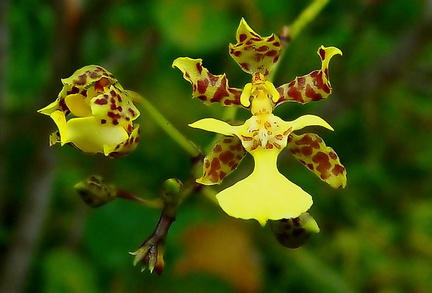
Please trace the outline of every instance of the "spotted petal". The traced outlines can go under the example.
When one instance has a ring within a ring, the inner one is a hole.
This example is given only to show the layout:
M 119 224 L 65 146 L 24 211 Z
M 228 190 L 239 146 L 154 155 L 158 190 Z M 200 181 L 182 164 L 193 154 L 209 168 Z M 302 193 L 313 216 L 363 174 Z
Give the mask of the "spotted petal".
M 292 132 L 288 140 L 288 148 L 298 160 L 322 180 L 334 188 L 344 188 L 347 182 L 346 175 L 346 171 L 344 167 L 340 162 L 339 158 L 331 147 L 327 147 L 323 140 L 318 135 L 311 133 L 307 133 L 300 135 L 296 135 Z
M 196 180 L 199 184 L 210 185 L 221 183 L 223 179 L 236 169 L 246 154 L 246 150 L 244 149 L 240 140 L 234 136 L 229 137 L 224 137 L 217 142 L 210 153 L 204 158 L 203 171 L 203 176 Z
M 180 69 L 183 73 L 183 77 L 192 84 L 193 91 L 192 96 L 201 100 L 206 104 L 215 103 L 219 103 L 224 106 L 236 105 L 241 107 L 240 98 L 242 90 L 235 88 L 230 88 L 225 74 L 221 75 L 212 75 L 207 69 L 202 66 L 202 59 L 193 59 L 186 57 L 182 57 L 175 59 L 172 66 Z
M 252 30 L 252 29 L 242 17 L 242 19 L 236 33 L 237 44 L 229 44 L 229 52 L 231 56 L 241 68 L 244 72 L 251 74 L 258 72 L 266 76 L 267 76 L 279 59 L 281 44 L 279 38 L 273 34 L 267 37 L 262 37 Z
M 278 105 L 284 102 L 291 101 L 297 102 L 303 104 L 313 101 L 316 101 L 328 97 L 332 90 L 329 78 L 328 69 L 329 61 L 333 56 L 338 54 L 342 55 L 342 52 L 338 48 L 332 47 L 325 47 L 321 46 L 317 52 L 320 57 L 322 62 L 322 66 L 320 70 L 316 70 L 304 76 L 297 77 L 291 82 L 276 88 L 280 95 L 280 100 L 275 104 Z
M 307 211 L 312 206 L 312 199 L 310 195 L 304 191 L 298 186 L 290 181 L 279 172 L 276 165 L 277 158 L 280 150 L 273 150 L 258 149 L 252 153 L 255 161 L 254 170 L 251 175 L 222 191 L 216 195 L 218 201 L 222 209 L 230 216 L 243 219 L 257 219 L 262 226 L 269 220 L 277 220 L 285 218 L 294 218 Z

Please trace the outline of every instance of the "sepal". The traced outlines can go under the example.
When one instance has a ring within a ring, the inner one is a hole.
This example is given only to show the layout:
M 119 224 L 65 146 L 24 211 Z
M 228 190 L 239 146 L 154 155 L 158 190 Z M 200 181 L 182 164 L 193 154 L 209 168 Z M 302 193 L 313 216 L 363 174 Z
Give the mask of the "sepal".
M 322 65 L 320 70 L 316 70 L 306 75 L 298 77 L 289 83 L 279 86 L 277 89 L 280 95 L 280 100 L 275 104 L 278 105 L 284 102 L 291 101 L 297 102 L 303 104 L 327 98 L 331 93 L 332 88 L 330 83 L 328 69 L 330 59 L 336 54 L 342 55 L 342 53 L 337 47 L 327 47 L 321 46 L 318 50 L 317 54 L 320 56 Z
M 242 19 L 237 30 L 236 36 L 237 44 L 229 44 L 229 53 L 242 70 L 249 74 L 260 73 L 267 76 L 279 59 L 281 47 L 281 43 L 278 37 L 273 34 L 267 37 L 262 37 L 254 31 L 252 29 L 243 18 Z
M 193 90 L 192 94 L 193 98 L 198 98 L 206 104 L 215 103 L 219 103 L 224 106 L 236 105 L 241 107 L 240 98 L 242 90 L 235 88 L 230 88 L 225 74 L 221 75 L 212 75 L 207 69 L 202 66 L 202 59 L 193 59 L 186 57 L 180 57 L 175 59 L 172 65 L 182 71 L 184 79 L 185 79 L 191 83 Z
M 288 148 L 298 161 L 304 165 L 315 174 L 323 181 L 327 183 L 334 188 L 345 188 L 347 180 L 345 167 L 341 164 L 339 158 L 332 148 L 327 146 L 324 142 L 318 135 L 311 133 L 306 133 L 301 135 L 297 135 L 292 132 L 288 139 Z
M 209 185 L 220 184 L 224 178 L 234 171 L 243 159 L 246 154 L 246 150 L 244 149 L 240 140 L 234 136 L 227 136 L 217 141 L 211 152 L 204 158 L 203 165 L 203 175 L 195 181 L 204 185 Z

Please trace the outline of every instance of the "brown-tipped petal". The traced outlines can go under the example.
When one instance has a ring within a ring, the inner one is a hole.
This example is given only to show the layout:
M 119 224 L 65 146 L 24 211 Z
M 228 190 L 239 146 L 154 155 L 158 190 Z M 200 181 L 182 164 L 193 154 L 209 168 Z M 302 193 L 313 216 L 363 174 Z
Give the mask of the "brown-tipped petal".
M 329 96 L 332 90 L 328 73 L 328 65 L 331 58 L 335 55 L 343 53 L 340 50 L 334 47 L 325 47 L 321 46 L 317 52 L 321 59 L 322 63 L 322 67 L 320 70 L 316 70 L 304 76 L 297 77 L 292 81 L 277 88 L 280 95 L 280 98 L 276 105 L 289 101 L 297 102 L 303 104 L 313 101 L 320 100 Z
M 193 91 L 192 96 L 201 100 L 206 104 L 215 103 L 219 103 L 224 106 L 228 106 L 232 105 L 241 106 L 240 97 L 242 90 L 235 88 L 230 88 L 225 74 L 221 75 L 212 75 L 207 69 L 202 66 L 202 59 L 193 59 L 186 57 L 181 57 L 174 60 L 174 61 L 172 66 L 180 69 L 183 73 L 183 77 L 192 84 Z
M 341 164 L 338 156 L 331 147 L 327 147 L 323 140 L 318 135 L 311 133 L 307 133 L 300 135 L 290 134 L 287 147 L 296 158 L 311 171 L 319 177 L 323 181 L 327 183 L 334 188 L 345 188 L 347 180 L 345 167 Z

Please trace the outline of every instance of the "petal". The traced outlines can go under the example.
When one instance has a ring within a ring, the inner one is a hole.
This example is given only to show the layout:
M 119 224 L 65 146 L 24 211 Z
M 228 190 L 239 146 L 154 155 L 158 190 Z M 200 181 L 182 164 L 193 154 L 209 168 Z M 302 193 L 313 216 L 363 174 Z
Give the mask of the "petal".
M 236 137 L 224 137 L 217 142 L 210 153 L 204 158 L 203 171 L 203 175 L 195 181 L 201 184 L 207 185 L 220 184 L 224 178 L 236 169 L 246 154 L 246 150 L 244 149 L 240 140 Z
M 105 144 L 103 153 L 107 156 L 109 156 L 115 158 L 123 156 L 128 154 L 132 152 L 137 146 L 140 140 L 139 127 L 139 125 L 135 125 L 133 130 L 132 132 L 127 139 L 116 145 L 111 145 Z
M 132 131 L 133 127 L 132 121 L 139 117 L 140 113 L 139 111 L 133 103 L 133 97 L 132 92 L 126 91 L 114 85 L 110 85 L 106 90 L 106 91 L 96 96 L 90 101 L 92 114 L 103 123 L 109 125 L 120 125 L 130 133 Z
M 79 88 L 86 87 L 93 84 L 98 81 L 99 81 L 103 78 L 107 79 L 108 82 L 105 85 L 105 81 L 97 86 L 102 87 L 108 84 L 113 84 L 117 82 L 117 80 L 112 73 L 111 73 L 104 68 L 100 66 L 96 65 L 89 65 L 81 68 L 77 70 L 68 78 L 62 79 L 62 84 L 67 85 L 74 86 Z
M 347 180 L 345 167 L 341 164 L 338 156 L 331 147 L 327 147 L 323 140 L 318 135 L 311 133 L 307 133 L 300 135 L 296 135 L 293 133 L 289 136 L 288 148 L 299 161 L 315 174 L 323 181 L 327 183 L 334 188 L 345 188 Z
M 82 118 L 76 118 L 70 119 L 64 126 L 63 121 L 56 122 L 59 127 L 62 146 L 63 144 L 70 143 L 85 153 L 103 153 L 106 147 L 114 147 L 128 139 L 128 133 L 120 126 L 113 126 L 103 125 L 94 117 L 86 117 Z
M 206 104 L 215 103 L 219 103 L 224 106 L 234 105 L 241 106 L 240 101 L 241 89 L 234 88 L 230 88 L 225 74 L 221 75 L 212 75 L 207 69 L 202 66 L 202 59 L 193 59 L 185 57 L 175 59 L 172 66 L 180 69 L 183 73 L 183 77 L 192 84 L 193 90 L 192 96 L 201 100 Z
M 294 218 L 307 211 L 312 206 L 312 199 L 310 195 L 279 173 L 276 163 L 279 150 L 270 150 L 258 149 L 252 153 L 255 161 L 254 170 L 251 175 L 217 194 L 216 196 L 222 209 L 230 216 L 243 219 L 257 219 L 262 226 L 269 220 L 277 220 L 285 218 Z
M 258 72 L 266 76 L 267 76 L 279 59 L 281 44 L 279 38 L 273 34 L 267 37 L 262 37 L 252 30 L 243 18 L 242 19 L 236 33 L 237 44 L 229 44 L 229 52 L 231 56 L 241 68 L 244 71 L 250 74 L 256 73 Z
M 290 126 L 292 129 L 292 131 L 301 129 L 308 126 L 321 126 L 328 129 L 333 131 L 334 130 L 325 120 L 318 116 L 314 115 L 304 115 L 292 121 L 288 122 L 284 121 L 279 123 L 284 124 Z
M 45 115 L 52 115 L 50 114 L 57 110 L 58 110 L 59 106 L 59 101 L 58 99 L 51 103 L 47 106 L 43 108 L 38 110 L 37 112 L 38 112 Z
M 85 97 L 80 94 L 71 94 L 65 97 L 65 102 L 68 108 L 71 112 L 74 115 L 78 117 L 84 117 L 89 116 L 92 114 L 90 108 L 88 104 L 85 100 Z
M 316 70 L 306 75 L 300 77 L 296 77 L 294 81 L 283 85 L 277 88 L 280 95 L 280 98 L 276 105 L 289 101 L 294 101 L 302 104 L 323 99 L 330 95 L 331 91 L 331 85 L 329 80 L 328 69 L 329 61 L 333 56 L 338 54 L 342 55 L 342 52 L 338 48 L 332 47 L 325 47 L 321 46 L 317 52 L 320 57 L 322 62 L 322 66 L 320 70 Z
M 211 118 L 204 118 L 188 125 L 191 127 L 221 134 L 229 136 L 235 134 L 238 130 L 240 126 L 233 126 L 229 124 L 228 123 L 217 119 Z

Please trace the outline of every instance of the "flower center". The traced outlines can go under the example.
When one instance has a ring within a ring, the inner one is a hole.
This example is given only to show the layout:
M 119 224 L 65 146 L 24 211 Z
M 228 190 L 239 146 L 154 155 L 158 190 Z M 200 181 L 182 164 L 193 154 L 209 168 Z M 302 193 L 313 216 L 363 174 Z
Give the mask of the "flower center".
M 292 128 L 281 127 L 282 123 L 280 118 L 270 113 L 268 114 L 262 114 L 251 117 L 247 122 L 248 126 L 246 132 L 240 135 L 239 137 L 242 141 L 242 143 L 246 150 L 253 151 L 259 148 L 262 149 L 274 149 L 281 150 L 286 146 L 287 142 L 287 137 L 292 132 Z

